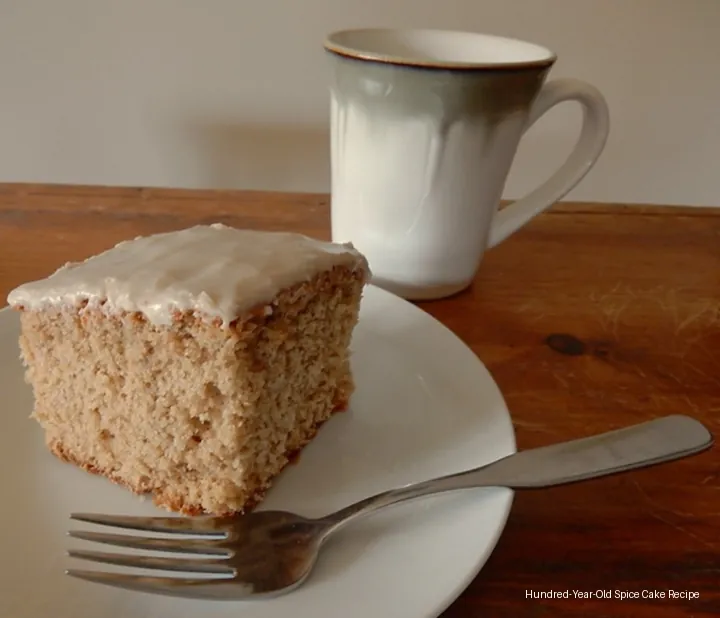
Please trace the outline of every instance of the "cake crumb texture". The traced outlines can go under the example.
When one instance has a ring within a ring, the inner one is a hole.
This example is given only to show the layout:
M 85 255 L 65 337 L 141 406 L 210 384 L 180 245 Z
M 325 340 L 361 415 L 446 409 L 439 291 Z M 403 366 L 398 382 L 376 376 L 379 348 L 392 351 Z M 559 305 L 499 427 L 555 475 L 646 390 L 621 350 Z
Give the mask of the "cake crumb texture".
M 337 265 L 280 291 L 272 300 L 244 312 L 228 326 L 206 319 L 195 311 L 175 312 L 171 324 L 155 324 L 139 312 L 106 312 L 100 307 L 66 305 L 22 310 L 20 346 L 28 383 L 32 386 L 35 398 L 33 416 L 43 428 L 48 447 L 60 459 L 101 475 L 139 494 L 150 493 L 157 505 L 178 513 L 225 515 L 246 512 L 259 502 L 292 455 L 304 447 L 335 411 L 345 408 L 354 390 L 349 349 L 367 273 L 363 268 Z

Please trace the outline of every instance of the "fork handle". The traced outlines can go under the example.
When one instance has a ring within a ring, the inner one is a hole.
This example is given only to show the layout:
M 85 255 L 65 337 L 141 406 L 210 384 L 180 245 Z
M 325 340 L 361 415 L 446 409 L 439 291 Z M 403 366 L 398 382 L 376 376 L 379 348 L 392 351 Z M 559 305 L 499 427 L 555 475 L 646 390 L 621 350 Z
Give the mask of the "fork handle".
M 683 415 L 673 415 L 598 435 L 519 452 L 475 469 L 410 485 L 376 495 L 349 506 L 325 518 L 330 525 L 329 532 L 333 532 L 353 520 L 381 509 L 407 500 L 453 490 L 494 486 L 516 489 L 543 488 L 600 477 L 666 462 L 698 453 L 713 445 L 713 436 L 699 421 Z

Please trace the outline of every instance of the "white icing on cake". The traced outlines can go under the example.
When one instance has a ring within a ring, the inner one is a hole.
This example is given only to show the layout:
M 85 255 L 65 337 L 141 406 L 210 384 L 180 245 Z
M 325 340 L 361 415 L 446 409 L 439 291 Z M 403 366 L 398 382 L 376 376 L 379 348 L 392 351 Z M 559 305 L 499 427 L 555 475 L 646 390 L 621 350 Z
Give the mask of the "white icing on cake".
M 140 312 L 156 325 L 168 325 L 176 311 L 193 311 L 212 318 L 220 318 L 226 326 L 244 311 L 270 301 L 283 289 L 306 280 L 339 264 L 355 269 L 367 269 L 365 258 L 350 244 L 334 244 L 291 233 L 242 230 L 217 224 L 122 241 L 112 249 L 78 263 L 68 263 L 46 279 L 22 284 L 8 295 L 8 304 L 31 310 L 62 306 L 76 306 L 86 301 L 89 308 L 101 308 L 107 312 Z

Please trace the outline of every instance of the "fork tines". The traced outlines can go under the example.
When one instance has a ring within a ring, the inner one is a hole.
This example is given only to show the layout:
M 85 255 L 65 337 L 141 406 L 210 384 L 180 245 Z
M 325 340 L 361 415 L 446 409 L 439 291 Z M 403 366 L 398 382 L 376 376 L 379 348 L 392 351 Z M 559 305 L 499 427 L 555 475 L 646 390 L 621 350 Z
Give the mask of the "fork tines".
M 207 574 L 225 577 L 203 578 L 154 577 L 138 575 L 69 569 L 65 573 L 76 578 L 126 589 L 196 598 L 224 598 L 223 588 L 231 583 L 235 570 L 227 561 L 234 554 L 226 543 L 228 536 L 228 528 L 221 518 L 141 517 L 79 513 L 73 513 L 71 519 L 88 523 L 132 530 L 200 537 L 196 538 L 151 538 L 135 535 L 105 533 L 77 530 L 72 530 L 67 533 L 72 538 L 132 549 L 211 556 L 204 558 L 174 558 L 80 550 L 69 550 L 68 555 L 72 558 L 107 564 L 134 568 Z M 233 588 L 237 589 L 237 583 L 232 583 Z

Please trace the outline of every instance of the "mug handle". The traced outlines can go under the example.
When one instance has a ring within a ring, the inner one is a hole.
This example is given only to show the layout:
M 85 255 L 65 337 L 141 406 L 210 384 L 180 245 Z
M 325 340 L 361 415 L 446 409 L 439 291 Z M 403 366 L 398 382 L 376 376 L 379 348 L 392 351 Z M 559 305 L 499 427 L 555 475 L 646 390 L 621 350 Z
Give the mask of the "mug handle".
M 576 186 L 591 169 L 604 149 L 609 133 L 609 110 L 603 95 L 593 86 L 578 79 L 556 79 L 545 84 L 532 105 L 524 132 L 528 130 L 539 118 L 551 108 L 564 101 L 578 101 L 583 107 L 583 121 L 579 138 L 573 150 L 563 165 L 544 183 L 523 198 L 517 200 L 496 213 L 489 234 L 488 247 L 493 247 L 506 239 L 537 215 L 546 210 Z

